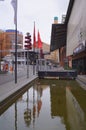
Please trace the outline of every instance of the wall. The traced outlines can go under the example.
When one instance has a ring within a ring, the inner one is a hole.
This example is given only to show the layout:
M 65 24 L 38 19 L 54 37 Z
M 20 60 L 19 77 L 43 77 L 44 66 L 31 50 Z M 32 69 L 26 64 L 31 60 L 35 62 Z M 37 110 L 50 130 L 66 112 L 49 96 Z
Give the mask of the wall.
M 85 14 L 86 6 L 86 0 L 75 0 L 71 14 L 69 20 L 67 30 L 67 56 L 69 56 L 73 54 L 73 52 L 74 48 L 75 48 L 84 40 L 86 40 L 86 12 Z

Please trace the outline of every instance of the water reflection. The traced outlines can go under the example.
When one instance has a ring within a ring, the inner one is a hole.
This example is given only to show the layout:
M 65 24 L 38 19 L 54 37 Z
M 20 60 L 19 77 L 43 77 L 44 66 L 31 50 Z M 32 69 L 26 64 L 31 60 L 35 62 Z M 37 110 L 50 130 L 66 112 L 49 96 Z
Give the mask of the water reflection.
M 15 102 L 15 130 L 17 130 L 17 102 Z
M 50 93 L 51 107 L 51 116 L 52 118 L 59 117 L 61 118 L 61 122 L 62 124 L 66 124 L 66 119 L 67 121 L 66 116 L 67 118 L 66 113 L 66 102 L 65 91 L 65 87 L 61 86 L 53 85 L 51 85 L 50 89 Z
M 69 87 L 66 87 L 66 97 L 67 111 L 67 116 L 69 123 L 71 127 L 71 130 L 85 130 L 86 128 L 86 119 L 85 114 L 79 103 L 74 96 L 71 91 Z
M 32 90 L 28 90 L 27 93 L 26 101 L 27 105 L 27 107 L 24 113 L 24 119 L 27 126 L 27 127 L 30 126 L 31 122 L 32 119 L 33 123 L 34 126 L 35 122 L 35 118 L 38 117 L 39 117 L 40 111 L 42 106 L 42 102 L 41 98 L 42 94 L 42 89 L 40 85 L 38 83 L 38 85 L 34 87 L 35 86 L 33 86 Z M 32 97 L 30 100 L 29 96 L 31 96 L 31 91 L 34 91 L 32 92 L 33 96 L 33 100 Z M 30 91 L 30 95 L 29 92 Z M 32 105 L 32 109 L 31 107 Z
M 29 126 L 31 122 L 31 109 L 29 107 L 29 90 L 25 93 L 27 93 L 27 98 L 26 102 L 27 104 L 26 109 L 24 113 L 24 119 L 27 126 Z
M 6 130 L 4 129 L 13 130 L 57 130 L 85 130 L 86 126 L 86 104 L 85 101 L 83 106 L 83 101 L 86 97 L 86 91 L 85 91 L 81 89 L 79 90 L 80 87 L 78 85 L 75 81 L 70 82 L 62 80 L 62 82 L 58 80 L 48 81 L 50 80 L 41 80 L 32 85 L 32 87 L 27 90 L 22 96 L 1 115 L 0 120 L 0 130 Z M 81 95 L 83 95 L 78 97 L 77 94 Z

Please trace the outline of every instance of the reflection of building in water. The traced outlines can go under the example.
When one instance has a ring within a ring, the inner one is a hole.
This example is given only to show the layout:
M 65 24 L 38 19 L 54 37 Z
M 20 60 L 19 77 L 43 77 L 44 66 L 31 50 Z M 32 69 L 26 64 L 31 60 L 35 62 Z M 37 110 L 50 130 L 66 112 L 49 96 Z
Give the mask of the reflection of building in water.
M 31 109 L 27 108 L 24 113 L 24 119 L 27 126 L 29 126 L 31 123 Z
M 47 88 L 49 86 L 45 85 L 41 85 L 39 81 L 35 87 L 33 87 L 33 123 L 35 123 L 35 118 L 39 117 L 40 112 L 42 107 L 42 102 L 41 98 L 43 94 L 43 90 Z
M 27 97 L 26 106 L 27 104 L 26 109 L 24 113 L 24 119 L 27 126 L 29 126 L 31 123 L 31 110 L 29 104 L 29 89 L 27 92 Z
M 28 128 L 31 124 L 32 122 L 33 124 L 33 128 L 35 124 L 35 122 L 36 120 L 39 115 L 39 114 L 41 110 L 42 104 L 41 96 L 42 98 L 42 90 L 44 89 L 42 89 L 40 84 L 39 84 L 35 86 L 33 86 L 33 88 L 27 90 L 27 91 L 22 99 L 23 99 L 23 103 L 24 101 L 26 105 L 26 107 L 24 111 L 24 120 Z
M 74 96 L 71 92 L 69 88 L 66 88 L 66 95 L 67 109 L 67 114 L 68 118 L 67 116 L 71 129 L 69 130 L 86 130 L 86 118 L 84 112 L 78 102 Z
M 42 90 L 41 85 L 38 85 L 37 88 L 37 115 L 38 117 L 42 106 L 41 95 L 42 97 Z
M 56 86 L 51 86 L 50 89 L 50 94 L 51 98 L 50 96 L 51 100 L 50 98 L 51 102 L 51 116 L 54 117 L 58 116 L 63 117 L 61 118 L 65 121 L 63 122 L 66 122 L 66 107 L 65 103 L 66 105 L 65 91 L 65 87 L 59 86 L 60 87 Z
M 42 89 L 40 85 L 35 85 L 37 86 L 33 86 L 33 102 L 32 103 L 34 104 L 30 104 L 31 108 L 31 119 L 33 122 L 32 121 L 33 124 L 33 128 L 35 124 L 35 122 L 36 120 L 39 115 L 40 111 L 41 111 L 42 103 L 41 99 L 42 93 Z
M 35 90 L 33 85 L 33 125 L 35 122 L 36 110 L 36 105 L 35 94 Z

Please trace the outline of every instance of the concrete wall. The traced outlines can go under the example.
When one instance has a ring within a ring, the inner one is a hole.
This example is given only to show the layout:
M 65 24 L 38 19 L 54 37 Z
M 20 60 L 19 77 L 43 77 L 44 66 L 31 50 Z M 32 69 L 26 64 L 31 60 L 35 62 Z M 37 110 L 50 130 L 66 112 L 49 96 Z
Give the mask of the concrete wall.
M 75 48 L 84 40 L 86 40 L 86 0 L 75 0 L 72 10 L 69 20 L 68 24 L 67 33 L 67 56 L 72 55 L 73 53 L 74 48 Z

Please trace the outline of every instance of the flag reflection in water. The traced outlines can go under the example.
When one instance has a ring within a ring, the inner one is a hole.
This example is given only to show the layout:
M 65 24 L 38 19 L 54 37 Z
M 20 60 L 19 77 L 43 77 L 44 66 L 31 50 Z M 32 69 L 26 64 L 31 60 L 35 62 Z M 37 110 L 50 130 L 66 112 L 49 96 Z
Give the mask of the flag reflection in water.
M 31 119 L 33 122 L 33 126 L 35 123 L 35 118 L 39 117 L 40 111 L 41 111 L 42 103 L 41 99 L 42 93 L 42 89 L 39 83 L 38 83 L 36 87 L 34 85 L 33 87 L 33 91 L 32 89 L 33 93 L 32 91 L 33 95 L 33 102 L 31 101 L 32 99 L 30 99 L 30 94 L 29 96 L 30 91 L 29 93 L 30 90 L 27 91 L 27 108 L 25 110 L 24 115 L 24 119 L 27 126 L 29 126 L 31 123 Z

